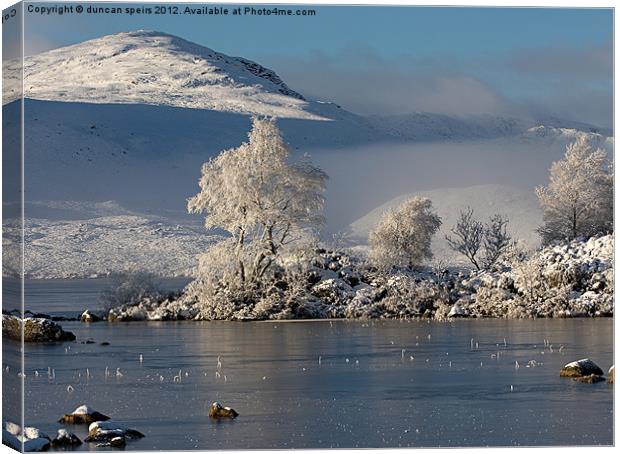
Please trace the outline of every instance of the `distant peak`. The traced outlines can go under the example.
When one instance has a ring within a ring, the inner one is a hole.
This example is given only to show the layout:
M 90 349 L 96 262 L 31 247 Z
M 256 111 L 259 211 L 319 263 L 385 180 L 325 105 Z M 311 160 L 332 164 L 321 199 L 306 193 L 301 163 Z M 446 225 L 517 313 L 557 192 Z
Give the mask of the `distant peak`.
M 121 103 L 163 105 L 278 117 L 324 120 L 329 118 L 313 110 L 303 96 L 290 88 L 273 70 L 246 58 L 230 56 L 162 31 L 141 29 L 111 34 L 28 57 L 24 65 L 24 95 L 29 98 L 54 101 L 100 103 Z M 5 99 L 9 99 L 11 94 L 20 95 L 16 88 L 9 94 L 5 88 Z M 15 69 L 17 82 L 20 69 L 16 64 L 14 68 L 3 65 L 7 69 Z

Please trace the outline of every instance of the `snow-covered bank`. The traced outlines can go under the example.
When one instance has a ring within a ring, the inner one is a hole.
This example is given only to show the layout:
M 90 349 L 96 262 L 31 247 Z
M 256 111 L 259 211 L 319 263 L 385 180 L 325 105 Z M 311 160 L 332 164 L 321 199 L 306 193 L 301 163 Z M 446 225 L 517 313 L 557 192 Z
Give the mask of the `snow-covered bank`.
M 193 230 L 186 226 L 170 224 L 160 219 L 134 215 L 107 216 L 75 221 L 57 221 L 41 219 L 28 219 L 25 228 L 25 260 L 26 277 L 39 279 L 100 277 L 125 272 L 146 272 L 165 277 L 192 276 L 196 263 L 196 256 L 220 238 Z M 6 229 L 3 237 L 5 254 L 19 253 L 21 249 L 9 246 L 19 243 L 19 230 Z M 20 263 L 15 259 L 5 257 L 5 264 Z M 6 275 L 16 271 L 4 269 Z
M 280 282 L 272 290 L 268 297 L 253 303 L 230 302 L 230 306 L 206 309 L 188 294 L 162 300 L 148 298 L 136 303 L 117 307 L 110 312 L 108 319 L 112 321 L 155 320 L 208 320 L 213 319 L 246 320 L 328 318 L 388 318 L 421 317 L 439 319 L 458 317 L 493 317 L 516 318 L 559 317 L 589 317 L 613 315 L 613 234 L 584 241 L 576 240 L 566 244 L 548 247 L 526 259 L 516 260 L 513 266 L 506 266 L 497 271 L 465 272 L 426 269 L 422 271 L 381 274 L 369 269 L 362 260 L 341 252 L 320 250 L 302 277 L 303 283 Z

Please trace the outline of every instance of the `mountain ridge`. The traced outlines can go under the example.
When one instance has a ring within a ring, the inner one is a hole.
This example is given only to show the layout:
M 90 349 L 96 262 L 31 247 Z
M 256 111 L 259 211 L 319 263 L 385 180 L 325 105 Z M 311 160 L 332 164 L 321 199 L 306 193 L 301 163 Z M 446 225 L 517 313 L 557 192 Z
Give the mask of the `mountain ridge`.
M 463 140 L 532 134 L 530 130 L 539 127 L 569 129 L 610 138 L 612 132 L 587 124 L 550 118 L 534 119 L 495 114 L 482 114 L 465 116 L 447 115 L 429 112 L 414 112 L 407 114 L 362 116 L 342 109 L 337 103 L 308 100 L 303 94 L 290 88 L 275 71 L 245 57 L 234 57 L 168 33 L 150 30 L 137 30 L 104 36 L 25 57 L 23 67 L 24 85 L 24 97 L 37 100 L 84 103 L 157 105 L 306 120 L 340 120 L 358 122 L 360 127 L 373 130 L 389 140 L 414 141 Z M 4 78 L 3 105 L 18 98 L 21 93 L 21 66 L 17 60 L 3 61 Z

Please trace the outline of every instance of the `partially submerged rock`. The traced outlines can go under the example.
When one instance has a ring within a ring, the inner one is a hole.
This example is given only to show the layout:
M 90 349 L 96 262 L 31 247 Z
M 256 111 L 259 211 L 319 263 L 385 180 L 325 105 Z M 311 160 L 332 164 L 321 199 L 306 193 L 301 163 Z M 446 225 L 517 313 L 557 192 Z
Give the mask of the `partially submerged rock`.
M 22 442 L 23 444 L 23 450 L 27 452 L 46 451 L 50 446 L 50 437 L 36 428 L 32 427 L 26 427 L 22 430 L 20 425 L 10 422 L 5 422 L 3 429 L 3 443 L 19 451 L 22 451 Z
M 607 379 L 607 383 L 612 384 L 614 383 L 614 373 L 615 369 L 613 365 L 609 368 Z
M 98 314 L 92 313 L 87 309 L 81 314 L 80 319 L 81 322 L 88 323 L 97 322 L 103 320 L 103 317 L 99 316 Z
M 217 419 L 222 418 L 230 418 L 235 419 L 239 414 L 233 409 L 229 407 L 223 407 L 219 402 L 214 402 L 211 406 L 208 415 L 209 417 Z
M 109 417 L 92 409 L 86 405 L 82 405 L 74 410 L 72 413 L 66 414 L 59 420 L 60 423 L 71 424 L 91 424 L 98 421 L 106 421 L 110 419 Z
M 7 337 L 11 339 L 21 341 L 23 331 L 23 338 L 24 342 L 42 342 L 71 341 L 75 340 L 75 335 L 70 332 L 64 331 L 61 326 L 49 319 L 43 318 L 27 318 L 23 319 L 14 315 L 2 314 L 2 324 L 3 336 Z
M 573 378 L 573 380 L 578 381 L 583 383 L 592 384 L 597 383 L 603 381 L 605 381 L 605 378 L 600 375 L 592 374 L 590 374 L 590 375 L 578 377 Z
M 77 446 L 82 444 L 82 441 L 74 434 L 70 432 L 65 429 L 59 429 L 55 438 L 51 442 L 52 447 L 72 447 Z
M 560 372 L 560 377 L 586 377 L 591 375 L 602 376 L 604 372 L 591 360 L 586 358 L 579 360 L 566 364 Z
M 126 438 L 123 436 L 119 436 L 113 438 L 106 442 L 97 444 L 96 447 L 104 447 L 123 448 L 126 444 Z
M 112 442 L 113 439 L 121 437 L 128 439 L 135 439 L 145 437 L 142 433 L 136 430 L 128 428 L 122 424 L 112 421 L 97 421 L 89 425 L 89 432 L 85 441 L 90 442 Z

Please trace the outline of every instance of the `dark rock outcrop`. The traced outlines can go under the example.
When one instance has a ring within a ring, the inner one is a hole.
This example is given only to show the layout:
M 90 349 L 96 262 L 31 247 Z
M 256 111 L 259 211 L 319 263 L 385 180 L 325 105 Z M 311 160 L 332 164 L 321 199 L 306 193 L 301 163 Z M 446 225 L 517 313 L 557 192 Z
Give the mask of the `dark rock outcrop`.
M 75 340 L 75 334 L 63 330 L 61 326 L 49 319 L 43 318 L 30 318 L 22 319 L 12 315 L 2 314 L 2 322 L 3 336 L 15 340 L 21 341 L 23 332 L 23 338 L 25 342 L 44 342 L 71 341 Z
M 103 442 L 112 443 L 112 440 L 118 438 L 131 439 L 135 439 L 144 437 L 144 434 L 136 430 L 128 428 L 121 424 L 113 421 L 98 421 L 91 424 L 90 423 L 88 437 L 84 440 L 87 442 Z
M 51 445 L 56 448 L 69 448 L 81 445 L 82 441 L 74 434 L 70 432 L 65 429 L 59 429 L 55 438 L 51 441 Z
M 560 372 L 560 377 L 570 377 L 574 378 L 581 377 L 587 377 L 593 375 L 598 376 L 602 376 L 603 372 L 598 365 L 597 365 L 591 360 L 586 358 L 569 363 L 564 366 Z
M 211 406 L 209 411 L 208 416 L 215 419 L 225 418 L 229 418 L 233 419 L 237 417 L 238 413 L 233 409 L 229 407 L 223 407 L 219 402 L 214 402 Z
M 88 310 L 86 310 L 81 314 L 80 319 L 80 321 L 86 323 L 91 323 L 101 321 L 103 320 L 103 317 L 97 314 L 93 313 Z
M 60 423 L 69 424 L 91 424 L 95 422 L 102 421 L 106 421 L 110 419 L 109 417 L 103 414 L 93 410 L 86 405 L 82 405 L 74 410 L 72 413 L 66 414 L 59 420 Z

